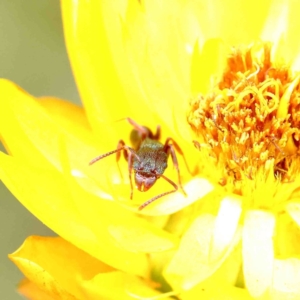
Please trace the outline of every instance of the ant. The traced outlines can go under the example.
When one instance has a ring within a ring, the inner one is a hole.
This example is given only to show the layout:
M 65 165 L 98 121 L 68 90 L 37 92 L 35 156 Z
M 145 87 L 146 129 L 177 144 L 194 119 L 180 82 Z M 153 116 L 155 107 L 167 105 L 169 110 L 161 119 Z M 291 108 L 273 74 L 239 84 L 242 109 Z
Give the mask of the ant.
M 174 189 L 160 194 L 152 198 L 140 205 L 138 209 L 141 210 L 156 200 L 166 195 L 176 192 L 179 186 L 183 193 L 186 194 L 182 187 L 178 162 L 175 151 L 176 150 L 183 158 L 189 172 L 190 171 L 183 153 L 181 149 L 175 141 L 171 137 L 167 138 L 164 144 L 159 141 L 161 133 L 160 126 L 157 126 L 155 135 L 149 128 L 140 125 L 130 118 L 125 118 L 134 128 L 131 132 L 130 139 L 134 148 L 129 147 L 123 140 L 119 140 L 117 147 L 115 150 L 108 152 L 97 157 L 90 161 L 89 166 L 100 160 L 115 153 L 117 162 L 119 161 L 122 150 L 128 163 L 128 167 L 130 184 L 130 199 L 133 199 L 133 193 L 132 174 L 134 170 L 134 177 L 136 186 L 139 191 L 145 192 L 151 188 L 159 178 L 162 178 L 172 185 Z M 167 161 L 170 154 L 173 162 L 173 163 L 178 175 L 178 184 L 177 184 L 163 174 L 167 166 Z

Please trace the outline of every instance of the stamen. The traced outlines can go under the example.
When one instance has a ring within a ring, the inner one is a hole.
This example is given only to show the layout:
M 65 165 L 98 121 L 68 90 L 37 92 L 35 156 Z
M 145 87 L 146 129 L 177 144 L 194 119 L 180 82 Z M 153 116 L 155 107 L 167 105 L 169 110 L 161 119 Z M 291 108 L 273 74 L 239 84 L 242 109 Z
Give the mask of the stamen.
M 271 163 L 274 163 L 274 178 L 285 181 L 292 176 L 290 168 L 292 161 L 299 158 L 300 128 L 300 75 L 293 75 L 288 65 L 278 65 L 271 61 L 271 44 L 262 44 L 260 50 L 253 46 L 244 49 L 234 49 L 227 61 L 227 67 L 218 85 L 206 95 L 200 95 L 191 101 L 191 108 L 188 118 L 188 122 L 199 137 L 198 141 L 193 144 L 201 145 L 200 150 L 205 146 L 210 148 L 210 155 L 218 164 L 222 163 L 226 175 L 237 181 L 247 178 L 251 180 L 257 172 Z M 228 180 L 222 178 L 223 184 Z

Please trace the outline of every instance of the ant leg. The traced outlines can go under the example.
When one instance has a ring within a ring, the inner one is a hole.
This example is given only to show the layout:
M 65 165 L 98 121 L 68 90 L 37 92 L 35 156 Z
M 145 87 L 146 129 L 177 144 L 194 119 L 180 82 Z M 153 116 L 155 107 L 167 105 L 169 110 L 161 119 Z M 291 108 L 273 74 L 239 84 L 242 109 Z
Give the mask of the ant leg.
M 124 158 L 125 156 L 126 161 L 128 161 L 128 151 L 125 150 L 126 145 L 124 141 L 123 140 L 119 140 L 117 147 L 117 149 L 119 149 L 123 150 Z M 119 152 L 116 152 L 116 159 L 119 172 L 121 179 L 124 180 L 124 178 L 120 168 L 119 161 L 121 155 L 121 151 L 117 151 Z
M 130 198 L 132 201 L 133 197 L 133 189 L 132 176 L 133 162 L 133 158 L 132 160 L 133 155 L 132 152 L 128 152 L 128 169 L 130 185 Z
M 161 135 L 161 129 L 160 125 L 158 125 L 156 131 L 155 135 L 152 136 L 153 139 L 158 140 L 160 139 Z
M 148 130 L 144 127 L 136 123 L 135 121 L 128 117 L 128 118 L 125 119 L 134 127 L 135 131 L 136 130 L 141 134 L 141 138 L 144 139 L 148 136 L 149 136 L 149 134 Z
M 135 156 L 138 161 L 140 161 L 140 159 L 139 157 L 134 150 L 125 144 L 124 141 L 120 140 L 118 144 L 117 149 L 113 150 L 101 155 L 96 157 L 89 162 L 89 165 L 91 165 L 100 160 L 115 153 L 117 153 L 117 161 L 119 160 L 120 156 L 120 151 L 125 150 L 129 153 L 130 153 Z
M 141 139 L 143 140 L 147 137 L 148 137 L 155 140 L 159 140 L 161 136 L 161 128 L 158 124 L 155 135 L 149 128 L 142 126 L 138 124 L 133 120 L 130 118 L 126 118 L 129 123 L 133 126 L 135 130 L 139 132 L 141 135 Z
M 133 149 L 128 146 L 123 142 L 125 141 L 120 140 L 118 144 L 117 149 L 113 150 L 101 155 L 96 157 L 89 162 L 89 165 L 91 165 L 102 159 L 115 153 L 117 153 L 117 161 L 119 160 L 120 156 L 120 151 L 125 150 L 126 150 L 131 153 L 140 161 L 140 159 Z
M 120 147 L 119 147 L 115 150 L 113 150 L 111 151 L 96 157 L 89 162 L 89 165 L 91 165 L 100 160 L 115 153 L 117 153 L 124 149 L 124 146 Z M 118 158 L 117 159 L 118 161 Z
M 178 176 L 178 184 L 183 192 L 185 196 L 187 195 L 182 186 L 180 175 L 180 173 L 177 157 L 174 149 L 173 144 L 167 144 L 167 152 L 170 152 L 172 158 L 173 164 L 177 172 Z
M 128 163 L 128 171 L 130 186 L 130 198 L 132 201 L 133 195 L 133 187 L 132 178 L 133 160 L 133 155 L 135 155 L 139 161 L 139 157 L 136 154 L 134 150 L 127 146 L 125 144 L 123 140 L 119 140 L 117 148 L 120 148 L 124 150 L 124 156 Z M 118 162 L 120 158 L 121 152 L 117 152 L 117 162 Z M 122 173 L 120 169 L 119 162 L 118 164 L 118 168 L 121 175 L 122 178 Z
M 132 177 L 133 161 L 132 157 L 134 156 L 140 161 L 139 157 L 134 150 L 125 144 L 123 140 L 120 140 L 117 145 L 117 149 L 106 153 L 99 156 L 90 161 L 89 165 L 91 165 L 100 160 L 106 157 L 115 153 L 116 153 L 116 157 L 117 163 L 119 161 L 122 149 L 124 152 L 125 158 L 127 159 L 128 163 L 129 178 L 130 182 L 131 191 L 130 195 L 130 199 L 132 199 L 133 195 L 133 188 Z M 121 177 L 122 177 L 122 173 L 118 164 L 118 166 Z
M 164 147 L 166 151 L 170 146 L 174 146 L 174 147 L 178 153 L 182 156 L 183 159 L 185 164 L 188 171 L 191 175 L 195 175 L 197 168 L 193 173 L 190 169 L 187 162 L 183 152 L 182 150 L 177 143 L 173 139 L 169 137 L 168 139 L 167 137 Z M 177 169 L 178 167 L 178 162 L 177 164 Z M 175 158 L 176 156 L 174 152 Z M 172 144 L 169 143 L 172 142 Z M 177 157 L 176 160 L 177 162 Z M 173 162 L 174 164 L 174 161 Z
M 178 190 L 178 186 L 171 180 L 162 174 L 161 174 L 157 176 L 160 177 L 161 177 L 171 184 L 174 188 L 174 190 L 168 191 L 158 195 L 145 202 L 141 205 L 139 206 L 138 210 L 142 210 L 143 209 L 150 204 L 156 200 L 166 195 L 176 192 Z
M 123 140 L 119 140 L 117 147 L 117 149 L 125 150 L 127 146 L 126 145 L 124 141 Z M 120 158 L 121 154 L 121 151 L 117 151 L 119 152 L 116 152 L 116 161 L 118 162 Z M 124 156 L 127 161 L 128 154 L 127 156 L 127 151 L 122 151 L 124 152 Z

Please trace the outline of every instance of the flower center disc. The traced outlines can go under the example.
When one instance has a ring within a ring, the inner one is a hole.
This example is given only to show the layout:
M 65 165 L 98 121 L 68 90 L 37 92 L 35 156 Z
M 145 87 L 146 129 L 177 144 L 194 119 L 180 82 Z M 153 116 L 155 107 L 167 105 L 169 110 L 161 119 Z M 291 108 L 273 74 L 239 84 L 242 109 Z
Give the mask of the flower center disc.
M 275 65 L 271 60 L 271 44 L 265 44 L 258 50 L 251 46 L 245 50 L 235 48 L 227 61 L 227 67 L 217 87 L 206 95 L 200 95 L 192 101 L 188 121 L 199 137 L 199 150 L 204 147 L 209 148 L 209 156 L 215 159 L 218 165 L 223 167 L 226 177 L 230 177 L 236 182 L 246 178 L 253 180 L 259 170 L 270 170 L 270 165 L 275 178 L 281 182 L 288 182 L 292 180 L 294 175 L 299 174 L 299 167 L 300 111 L 300 75 L 293 75 L 288 65 L 281 64 Z M 223 179 L 221 184 L 225 185 L 227 180 Z

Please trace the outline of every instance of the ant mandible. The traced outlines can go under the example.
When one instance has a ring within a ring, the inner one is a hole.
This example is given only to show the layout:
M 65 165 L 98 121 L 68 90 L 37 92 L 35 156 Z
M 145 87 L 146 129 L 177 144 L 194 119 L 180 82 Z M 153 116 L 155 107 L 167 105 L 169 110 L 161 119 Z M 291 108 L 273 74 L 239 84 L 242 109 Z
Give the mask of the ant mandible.
M 134 149 L 125 144 L 124 140 L 119 140 L 116 150 L 111 151 L 101 155 L 91 160 L 89 164 L 91 165 L 100 160 L 115 153 L 117 162 L 119 161 L 122 150 L 128 163 L 128 167 L 130 184 L 130 200 L 133 196 L 132 171 L 134 171 L 135 184 L 139 191 L 145 192 L 151 188 L 159 178 L 163 178 L 174 187 L 174 190 L 164 192 L 152 198 L 140 205 L 138 209 L 141 210 L 156 200 L 166 195 L 176 192 L 179 186 L 183 193 L 186 195 L 181 183 L 179 167 L 175 151 L 176 150 L 183 158 L 188 170 L 189 170 L 185 157 L 181 149 L 175 141 L 171 137 L 167 138 L 164 144 L 159 142 L 161 131 L 159 125 L 154 135 L 149 128 L 140 125 L 130 118 L 125 118 L 134 128 L 131 133 L 130 139 Z M 178 184 L 177 184 L 163 174 L 167 166 L 167 161 L 170 154 L 173 162 L 173 163 L 178 175 Z

